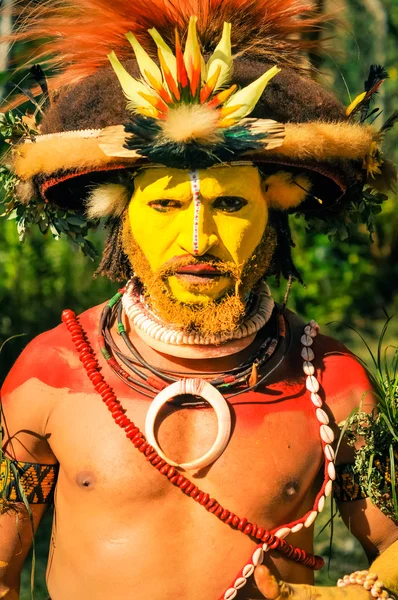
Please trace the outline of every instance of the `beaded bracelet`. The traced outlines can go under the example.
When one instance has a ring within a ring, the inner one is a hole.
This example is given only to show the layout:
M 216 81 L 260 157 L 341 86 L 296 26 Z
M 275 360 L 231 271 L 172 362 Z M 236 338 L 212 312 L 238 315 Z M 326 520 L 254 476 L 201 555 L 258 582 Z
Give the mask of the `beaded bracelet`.
M 366 570 L 361 571 L 357 571 L 345 576 L 337 581 L 337 587 L 345 587 L 354 584 L 361 585 L 366 590 L 370 592 L 373 598 L 385 600 L 395 600 L 395 598 L 390 595 L 388 591 L 384 589 L 384 582 L 378 579 L 378 575 L 374 573 L 370 573 Z

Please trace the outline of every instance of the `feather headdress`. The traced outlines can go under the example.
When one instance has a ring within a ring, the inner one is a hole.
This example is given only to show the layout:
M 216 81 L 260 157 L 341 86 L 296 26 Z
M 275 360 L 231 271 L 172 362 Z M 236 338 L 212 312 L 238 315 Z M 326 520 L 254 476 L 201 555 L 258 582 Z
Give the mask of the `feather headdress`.
M 265 178 L 280 170 L 294 174 L 278 178 L 278 195 L 283 187 L 295 185 L 303 171 L 310 174 L 311 188 L 301 190 L 300 202 L 286 202 L 284 208 L 303 212 L 318 223 L 322 220 L 333 222 L 346 219 L 350 210 L 363 206 L 363 190 L 368 179 L 380 174 L 389 164 L 381 158 L 380 145 L 382 134 L 363 122 L 371 99 L 385 75 L 379 67 L 367 83 L 368 87 L 346 111 L 338 100 L 303 72 L 302 53 L 315 47 L 314 36 L 306 36 L 321 26 L 320 20 L 299 0 L 114 0 L 20 0 L 16 5 L 16 28 L 8 41 L 29 43 L 22 69 L 40 63 L 50 76 L 46 85 L 42 69 L 34 68 L 39 85 L 33 94 L 37 95 L 45 89 L 53 103 L 45 110 L 39 133 L 18 122 L 19 129 L 25 136 L 14 152 L 11 177 L 20 179 L 17 188 L 36 190 L 36 205 L 58 205 L 79 211 L 95 183 L 109 182 L 112 174 L 156 163 L 183 168 L 209 167 L 214 164 L 244 160 L 258 165 Z M 118 186 L 114 193 L 118 213 L 125 199 Z M 95 196 L 91 195 L 90 214 L 96 215 Z M 357 124 L 352 118 L 359 113 L 363 119 Z M 11 211 L 18 199 L 8 205 Z
M 312 8 L 297 0 L 138 0 L 131 1 L 117 0 L 54 0 L 50 2 L 21 0 L 16 3 L 17 24 L 10 41 L 35 43 L 35 51 L 30 48 L 23 67 L 27 67 L 40 62 L 55 71 L 51 88 L 58 89 L 64 85 L 73 84 L 107 65 L 107 55 L 114 50 L 122 62 L 131 56 L 131 47 L 124 34 L 130 30 L 146 51 L 155 57 L 151 31 L 154 27 L 169 47 L 174 45 L 176 28 L 183 36 L 188 30 L 190 17 L 195 14 L 198 18 L 198 31 L 203 54 L 214 52 L 225 23 L 233 23 L 232 53 L 294 69 L 300 67 L 302 51 L 313 49 L 317 43 L 302 35 L 311 32 L 319 26 L 319 18 L 315 17 Z

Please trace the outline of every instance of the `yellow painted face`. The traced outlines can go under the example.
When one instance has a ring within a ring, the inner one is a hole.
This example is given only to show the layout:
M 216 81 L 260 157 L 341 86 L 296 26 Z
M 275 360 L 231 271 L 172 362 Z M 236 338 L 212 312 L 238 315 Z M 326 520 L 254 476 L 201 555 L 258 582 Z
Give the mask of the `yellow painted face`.
M 146 257 L 154 274 L 171 261 L 188 257 L 220 259 L 233 265 L 241 272 L 262 239 L 268 220 L 268 211 L 261 184 L 261 179 L 257 168 L 250 166 L 219 167 L 191 172 L 177 169 L 150 168 L 141 172 L 135 179 L 135 190 L 129 206 L 128 213 L 132 234 Z M 174 275 L 167 282 L 171 293 L 179 301 L 189 303 L 203 303 L 221 297 L 232 284 L 232 279 L 227 276 L 213 277 L 210 282 L 204 277 L 204 284 L 200 285 L 200 278 Z

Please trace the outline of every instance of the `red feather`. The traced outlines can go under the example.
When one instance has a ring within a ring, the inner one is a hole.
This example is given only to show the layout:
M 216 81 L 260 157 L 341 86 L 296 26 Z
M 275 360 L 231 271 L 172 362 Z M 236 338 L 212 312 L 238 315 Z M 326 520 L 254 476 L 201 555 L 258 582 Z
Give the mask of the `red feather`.
M 314 16 L 311 8 L 296 0 L 114 0 L 33 0 L 16 2 L 17 23 L 11 42 L 36 42 L 36 50 L 32 53 L 31 45 L 24 67 L 37 63 L 57 71 L 50 81 L 52 90 L 74 83 L 108 64 L 107 55 L 113 49 L 121 60 L 132 57 L 132 49 L 124 34 L 131 30 L 147 50 L 156 57 L 156 46 L 146 30 L 155 27 L 173 49 L 175 42 L 175 29 L 185 36 L 190 16 L 198 16 L 198 32 L 204 54 L 213 51 L 221 36 L 224 21 L 232 23 L 232 40 L 233 52 L 243 54 L 282 66 L 298 68 L 301 52 L 313 48 L 316 43 L 303 39 L 302 34 L 312 31 L 319 27 L 320 19 Z

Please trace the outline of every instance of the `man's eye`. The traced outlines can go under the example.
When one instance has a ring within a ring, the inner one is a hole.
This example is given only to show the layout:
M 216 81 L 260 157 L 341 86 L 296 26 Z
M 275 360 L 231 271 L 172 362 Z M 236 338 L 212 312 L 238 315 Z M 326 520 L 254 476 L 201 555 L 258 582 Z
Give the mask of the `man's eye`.
M 149 205 L 152 209 L 153 208 L 159 212 L 166 212 L 173 209 L 179 208 L 183 205 L 179 202 L 175 200 L 165 199 L 161 199 L 163 200 L 158 200 L 150 202 Z
M 225 197 L 220 197 L 214 202 L 213 207 L 219 210 L 226 212 L 236 212 L 240 210 L 247 205 L 247 202 L 244 198 L 232 196 L 223 196 Z

